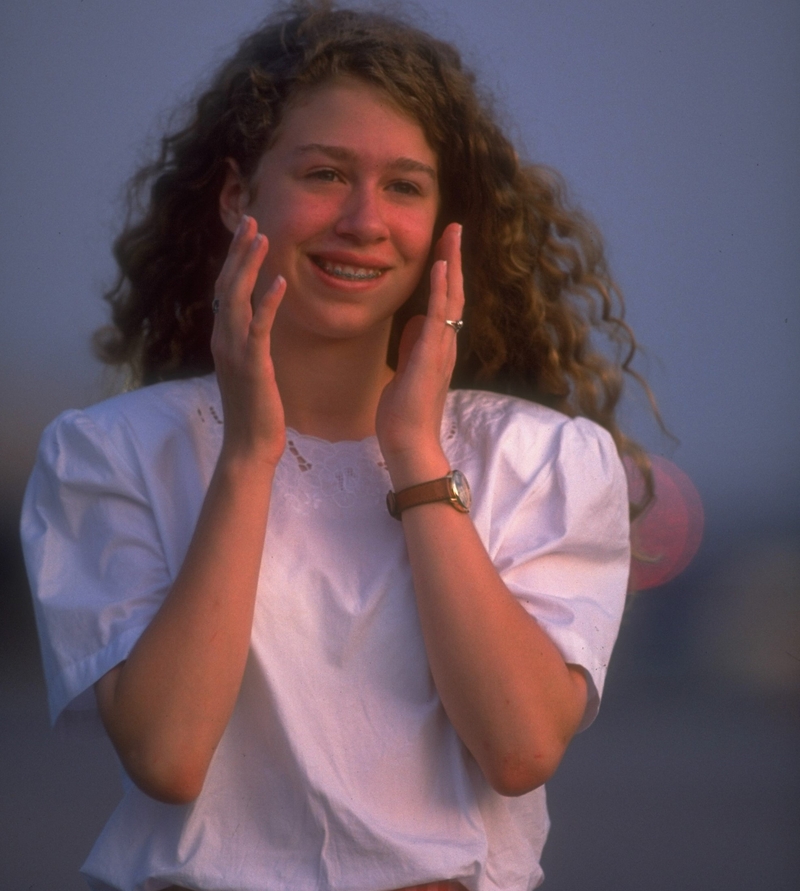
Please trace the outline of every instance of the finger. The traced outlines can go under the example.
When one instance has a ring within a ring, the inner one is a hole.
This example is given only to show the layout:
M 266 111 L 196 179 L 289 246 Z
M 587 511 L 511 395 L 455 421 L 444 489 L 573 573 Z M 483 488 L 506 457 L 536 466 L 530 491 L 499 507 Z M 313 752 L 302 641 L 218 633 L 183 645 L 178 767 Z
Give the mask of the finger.
M 253 314 L 253 306 L 252 299 L 259 272 L 268 252 L 269 246 L 267 236 L 256 232 L 233 275 L 227 294 L 224 298 L 228 302 L 227 313 L 236 321 L 249 322 Z
M 437 243 L 435 250 L 435 259 L 447 260 L 450 261 L 455 259 L 454 249 L 457 251 L 460 246 L 461 232 L 462 226 L 458 223 L 450 223 L 445 228 Z
M 462 319 L 465 299 L 464 294 L 461 246 L 462 228 L 461 224 L 454 224 L 448 246 L 449 250 L 447 258 L 448 262 L 446 319 L 457 320 Z
M 451 250 L 454 233 L 458 224 L 454 223 L 450 223 L 444 229 L 436 245 L 435 252 L 435 259 L 440 260 L 446 260 L 450 259 Z
M 435 261 L 431 270 L 431 285 L 428 306 L 427 318 L 433 322 L 444 322 L 447 303 L 448 273 L 448 261 L 443 259 Z
M 265 336 L 271 332 L 277 310 L 286 292 L 286 281 L 282 275 L 278 275 L 264 294 L 256 300 L 251 325 L 251 331 L 257 336 Z
M 215 295 L 220 298 L 224 297 L 230 287 L 236 271 L 243 259 L 257 231 L 254 220 L 247 215 L 243 215 L 230 243 L 226 257 L 215 284 Z
M 462 318 L 464 306 L 463 280 L 461 246 L 462 226 L 457 223 L 451 223 L 445 229 L 437 244 L 435 253 L 438 260 L 447 261 L 447 295 L 445 303 L 445 319 L 458 320 Z
M 236 349 L 246 335 L 253 315 L 251 299 L 259 271 L 268 250 L 267 236 L 257 234 L 255 219 L 244 217 L 229 250 L 225 279 L 221 276 L 215 286 L 215 312 L 212 333 L 212 351 Z

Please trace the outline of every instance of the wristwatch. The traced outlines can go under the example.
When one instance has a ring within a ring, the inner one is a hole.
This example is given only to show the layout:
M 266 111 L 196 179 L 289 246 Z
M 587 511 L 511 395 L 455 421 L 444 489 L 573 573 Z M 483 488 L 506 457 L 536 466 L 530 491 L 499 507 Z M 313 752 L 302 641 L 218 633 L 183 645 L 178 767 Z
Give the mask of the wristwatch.
M 448 502 L 459 512 L 468 513 L 471 505 L 471 492 L 466 477 L 458 470 L 453 470 L 444 477 L 412 486 L 398 492 L 390 491 L 387 495 L 387 508 L 392 517 L 399 520 L 403 511 L 409 508 L 422 504 L 438 502 Z

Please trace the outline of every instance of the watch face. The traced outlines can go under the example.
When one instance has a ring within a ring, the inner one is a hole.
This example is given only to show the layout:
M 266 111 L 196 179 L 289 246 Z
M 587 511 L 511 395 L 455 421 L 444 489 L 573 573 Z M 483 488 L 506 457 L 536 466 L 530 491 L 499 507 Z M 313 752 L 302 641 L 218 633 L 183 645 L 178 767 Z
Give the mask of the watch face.
M 453 470 L 451 474 L 452 486 L 453 491 L 462 509 L 468 512 L 471 506 L 471 493 L 469 485 L 465 476 L 458 470 Z

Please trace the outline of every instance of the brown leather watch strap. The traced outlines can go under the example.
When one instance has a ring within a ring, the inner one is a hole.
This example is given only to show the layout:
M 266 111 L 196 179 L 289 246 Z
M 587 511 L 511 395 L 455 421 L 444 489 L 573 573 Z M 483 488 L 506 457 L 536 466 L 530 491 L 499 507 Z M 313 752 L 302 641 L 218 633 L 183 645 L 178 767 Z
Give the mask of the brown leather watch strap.
M 394 518 L 399 520 L 403 511 L 409 508 L 423 504 L 439 502 L 448 502 L 459 512 L 468 512 L 469 506 L 467 496 L 467 503 L 462 503 L 454 477 L 458 478 L 462 487 L 467 489 L 468 496 L 468 486 L 462 474 L 458 471 L 451 471 L 447 476 L 411 486 L 396 493 L 391 491 L 387 495 L 387 507 L 389 512 Z
M 387 496 L 387 506 L 391 515 L 398 519 L 403 511 L 411 507 L 423 504 L 451 500 L 449 476 L 415 485 L 396 493 L 390 491 Z

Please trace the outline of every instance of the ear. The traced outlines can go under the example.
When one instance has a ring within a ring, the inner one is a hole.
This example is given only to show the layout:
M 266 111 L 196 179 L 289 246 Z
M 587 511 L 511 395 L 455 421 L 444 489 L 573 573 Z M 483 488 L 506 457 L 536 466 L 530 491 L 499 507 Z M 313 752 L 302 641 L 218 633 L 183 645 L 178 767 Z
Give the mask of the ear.
M 231 158 L 227 158 L 226 163 L 228 167 L 219 200 L 220 216 L 223 223 L 228 230 L 233 233 L 237 228 L 248 203 L 248 189 L 247 184 L 241 175 L 238 164 Z

